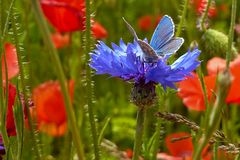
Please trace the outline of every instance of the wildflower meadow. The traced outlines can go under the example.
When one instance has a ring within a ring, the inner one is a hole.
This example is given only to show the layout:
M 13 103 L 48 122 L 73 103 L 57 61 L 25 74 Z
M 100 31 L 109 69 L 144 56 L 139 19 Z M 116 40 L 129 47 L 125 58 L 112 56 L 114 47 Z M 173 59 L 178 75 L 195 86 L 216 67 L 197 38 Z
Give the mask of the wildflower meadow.
M 240 0 L 234 0 L 0 0 L 0 55 L 1 59 L 0 82 L 0 160 L 179 160 L 240 160 L 240 83 Z

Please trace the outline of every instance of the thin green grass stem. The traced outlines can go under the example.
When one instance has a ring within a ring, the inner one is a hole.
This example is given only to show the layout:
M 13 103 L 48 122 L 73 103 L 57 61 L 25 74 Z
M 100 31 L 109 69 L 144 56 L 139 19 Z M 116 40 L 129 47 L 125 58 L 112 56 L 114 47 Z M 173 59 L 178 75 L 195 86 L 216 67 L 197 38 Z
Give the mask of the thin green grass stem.
M 138 109 L 137 114 L 137 122 L 136 126 L 135 139 L 134 145 L 133 156 L 132 160 L 139 160 L 139 156 L 141 152 L 142 144 L 142 139 L 144 131 L 144 120 L 145 110 L 143 109 Z
M 54 46 L 51 40 L 50 33 L 50 32 L 47 25 L 40 8 L 39 1 L 37 0 L 31 0 L 34 13 L 40 29 L 42 33 L 45 43 L 48 48 L 55 67 L 56 67 L 56 71 L 58 78 L 60 82 L 61 88 L 64 96 L 64 100 L 68 118 L 69 129 L 70 129 L 73 136 L 73 142 L 76 148 L 77 153 L 78 157 L 80 160 L 84 160 L 85 159 L 83 149 L 83 145 L 81 141 L 79 129 L 78 130 L 76 119 L 74 112 L 68 92 L 66 78 L 63 71 L 63 68 L 59 59 L 57 51 Z

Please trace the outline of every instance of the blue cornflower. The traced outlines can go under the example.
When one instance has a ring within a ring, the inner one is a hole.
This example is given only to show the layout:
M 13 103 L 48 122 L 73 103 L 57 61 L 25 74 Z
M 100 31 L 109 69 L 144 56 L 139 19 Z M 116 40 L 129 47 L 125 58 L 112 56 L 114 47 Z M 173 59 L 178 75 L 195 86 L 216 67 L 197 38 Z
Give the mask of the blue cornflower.
M 189 51 L 176 60 L 173 64 L 169 65 L 167 63 L 169 56 L 164 56 L 158 59 L 157 63 L 147 63 L 141 58 L 142 50 L 136 41 L 132 43 L 125 44 L 121 38 L 119 46 L 113 43 L 112 44 L 112 49 L 108 47 L 105 43 L 101 41 L 97 44 L 97 48 L 91 53 L 91 58 L 90 67 L 96 70 L 96 74 L 108 74 L 114 77 L 119 77 L 127 81 L 133 80 L 137 84 L 145 82 L 145 84 L 149 83 L 160 84 L 166 89 L 166 87 L 175 88 L 176 90 L 174 83 L 184 80 L 186 76 L 192 75 L 191 73 L 200 63 L 197 59 L 200 53 L 200 50 L 196 49 Z
M 113 77 L 119 77 L 126 81 L 134 81 L 134 86 L 132 90 L 131 96 L 131 100 L 138 106 L 143 107 L 150 106 L 154 104 L 156 99 L 155 86 L 160 83 L 166 91 L 166 87 L 177 89 L 174 83 L 184 80 L 186 76 L 190 76 L 192 71 L 196 69 L 196 68 L 201 63 L 197 59 L 200 54 L 200 50 L 196 49 L 189 51 L 183 55 L 170 65 L 167 64 L 167 61 L 170 55 L 165 55 L 160 57 L 156 63 L 149 63 L 145 62 L 141 55 L 143 55 L 143 51 L 137 42 L 135 41 L 132 43 L 125 44 L 121 38 L 119 46 L 113 43 L 112 44 L 112 49 L 105 44 L 105 43 L 101 41 L 96 45 L 96 49 L 89 55 L 91 56 L 90 67 L 96 70 L 96 74 L 107 74 Z M 147 43 L 147 39 L 143 41 Z

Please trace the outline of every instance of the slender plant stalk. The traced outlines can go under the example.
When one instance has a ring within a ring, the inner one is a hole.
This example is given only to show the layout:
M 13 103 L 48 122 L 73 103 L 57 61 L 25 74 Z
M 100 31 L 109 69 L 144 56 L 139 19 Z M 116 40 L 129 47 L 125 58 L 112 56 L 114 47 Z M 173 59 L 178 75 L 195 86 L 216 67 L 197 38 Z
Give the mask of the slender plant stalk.
M 143 129 L 144 129 L 143 133 L 144 131 L 143 136 L 143 146 L 144 150 L 143 151 L 143 155 L 144 159 L 150 159 L 151 155 L 150 148 L 151 150 L 150 144 L 151 142 L 149 141 L 151 141 L 149 126 L 151 124 L 151 120 L 152 116 L 148 116 L 153 114 L 152 113 L 151 109 L 147 109 L 144 114 L 144 120 Z M 156 134 L 155 132 L 154 134 Z
M 233 36 L 233 28 L 235 23 L 237 2 L 236 0 L 232 0 L 232 6 L 231 23 L 228 36 L 229 40 L 228 45 L 228 50 L 226 54 L 227 63 L 227 67 L 225 72 L 222 74 L 220 74 L 218 90 L 217 98 L 213 107 L 211 113 L 208 118 L 206 115 L 207 120 L 204 122 L 207 122 L 205 128 L 206 126 L 206 133 L 204 133 L 201 137 L 200 143 L 194 152 L 193 159 L 196 160 L 200 160 L 202 151 L 204 147 L 207 143 L 209 140 L 211 136 L 217 128 L 221 118 L 221 112 L 225 103 L 224 102 L 228 92 L 231 81 L 230 79 L 229 66 L 231 55 Z M 209 6 L 207 6 L 207 8 L 204 14 L 208 13 L 208 10 Z M 212 0 L 209 0 L 207 5 L 211 5 L 209 3 Z
M 154 133 L 156 137 L 154 140 L 151 152 L 152 152 L 151 155 L 151 160 L 156 160 L 157 156 L 156 156 L 159 149 L 161 137 L 161 128 L 163 123 L 162 119 L 158 118 L 156 124 L 156 126 L 155 133 Z M 167 99 L 165 94 L 163 94 L 158 97 L 162 97 L 161 98 L 158 102 L 157 105 L 158 103 L 157 108 L 158 106 L 158 112 L 163 112 L 161 111 L 165 110 L 166 103 Z
M 10 145 L 8 136 L 6 128 L 6 119 L 8 103 L 8 70 L 6 60 L 6 53 L 4 49 L 4 43 L 6 34 L 7 34 L 10 16 L 12 14 L 12 10 L 14 2 L 14 0 L 12 0 L 9 6 L 8 12 L 5 23 L 4 24 L 3 31 L 1 30 L 2 35 L 1 36 L 1 40 L 0 49 L 1 47 L 0 53 L 0 57 L 2 57 L 2 52 L 3 54 L 4 59 L 5 75 L 5 81 L 4 83 L 2 75 L 2 70 L 1 68 L 0 75 L 0 106 L 1 118 L 0 127 L 1 133 L 6 150 L 6 153 L 7 155 L 10 150 L 10 154 L 14 159 L 12 152 L 9 147 Z M 1 11 L 2 15 L 0 15 L 1 20 L 0 21 L 1 25 L 3 20 L 3 15 L 2 11 L 5 10 L 1 7 Z M 5 97 L 4 97 L 4 90 L 3 88 L 5 82 L 5 85 Z M 0 5 L 0 6 L 3 6 L 3 2 L 1 0 Z M 5 98 L 5 100 L 4 102 L 4 98 Z M 1 28 L 2 30 L 2 25 Z
M 240 160 L 240 152 L 235 158 L 234 160 Z
M 134 145 L 133 156 L 132 160 L 139 160 L 139 156 L 141 152 L 142 142 L 143 132 L 144 134 L 143 130 L 144 132 L 144 114 L 145 110 L 143 109 L 138 109 L 137 114 L 137 122 L 136 126 L 135 139 Z
M 183 9 L 181 12 L 182 13 L 180 19 L 180 20 L 177 26 L 176 37 L 180 36 L 182 30 L 182 26 L 183 27 L 187 12 L 188 4 L 189 4 L 189 0 L 184 0 L 184 4 Z M 169 60 L 170 63 L 173 63 L 175 59 L 175 56 L 171 56 Z
M 91 50 L 91 41 L 92 43 L 91 34 L 91 9 L 90 0 L 87 0 L 85 1 L 86 5 L 86 61 L 87 59 L 86 64 L 87 72 L 86 76 L 87 80 L 87 102 L 89 118 L 92 135 L 93 139 L 94 151 L 95 159 L 98 160 L 100 159 L 100 153 L 98 141 L 98 134 L 96 124 L 95 116 L 93 110 L 93 89 L 92 80 L 91 69 L 88 65 L 88 60 L 90 59 L 90 55 L 89 54 Z
M 24 101 L 26 105 L 27 114 L 29 125 L 30 130 L 31 134 L 31 137 L 33 141 L 33 145 L 34 151 L 36 154 L 36 158 L 39 160 L 41 159 L 41 155 L 40 150 L 37 143 L 37 139 L 35 134 L 34 131 L 33 121 L 32 120 L 28 103 L 27 86 L 26 88 L 25 74 L 23 65 L 21 52 L 17 35 L 18 34 L 17 31 L 15 16 L 13 15 L 12 14 L 11 18 L 13 25 L 12 24 L 13 32 L 13 40 L 14 38 L 17 54 L 18 63 L 20 75 L 20 81 L 23 91 L 23 95 Z
M 189 3 L 189 0 L 184 0 L 184 6 L 180 20 L 179 24 L 178 25 L 176 33 L 176 37 L 180 36 L 182 29 L 186 16 Z
M 23 148 L 24 128 L 24 118 L 23 107 L 25 106 L 22 106 L 21 99 L 19 92 L 17 92 L 17 96 L 18 95 L 16 102 L 17 100 L 17 106 L 13 108 L 14 117 L 14 121 L 16 128 L 18 148 L 17 149 L 17 160 L 21 160 Z M 19 91 L 18 89 L 17 91 Z
M 202 72 L 201 68 L 200 66 L 197 70 L 197 74 L 198 74 L 201 85 L 202 90 L 203 88 L 204 102 L 207 109 L 208 109 L 209 105 L 208 96 L 206 86 L 204 80 L 203 76 L 204 78 L 204 76 Z
M 216 100 L 214 104 L 211 108 L 210 114 L 205 117 L 208 119 L 205 119 L 205 127 L 204 127 L 206 132 L 201 134 L 200 138 L 198 139 L 197 140 L 196 144 L 198 144 L 196 150 L 194 150 L 193 159 L 194 160 L 200 160 L 201 158 L 201 154 L 203 149 L 209 141 L 212 136 L 217 129 L 218 128 L 222 115 L 221 117 L 221 112 L 225 104 L 225 100 L 227 96 L 229 89 L 229 87 L 231 83 L 230 74 L 228 70 L 224 71 L 226 72 L 220 74 L 219 77 L 219 83 L 217 89 L 218 89 L 217 96 Z
M 200 20 L 200 24 L 203 31 L 206 31 L 206 28 L 204 24 L 206 19 L 208 15 L 208 12 L 212 2 L 212 0 L 208 0 L 207 3 L 207 7 L 206 7 L 202 16 Z
M 151 159 L 153 160 L 156 160 L 156 156 L 159 148 L 160 142 L 161 131 L 162 121 L 161 119 L 157 119 L 156 128 L 156 132 L 155 130 L 156 136 L 156 138 L 153 143 L 153 148 L 152 153 L 151 157 L 152 155 Z M 160 106 L 158 107 L 160 108 Z M 160 109 L 158 110 L 160 111 Z
M 234 37 L 234 29 L 236 18 L 237 2 L 237 0 L 232 0 L 232 8 L 231 17 L 231 21 L 228 37 L 228 50 L 226 56 L 226 65 L 228 69 L 229 67 L 229 65 L 231 60 L 232 48 L 232 44 Z
M 4 49 L 3 53 L 3 57 L 5 70 L 5 82 L 2 83 L 5 83 L 1 85 L 5 86 L 5 88 L 3 91 L 2 89 L 3 93 L 3 100 L 5 97 L 5 102 L 4 99 L 2 103 L 1 106 L 2 104 L 1 113 L 1 130 L 4 143 L 7 146 L 11 146 L 9 145 L 9 141 L 8 134 L 6 128 L 6 117 L 8 109 L 7 110 L 8 106 L 8 93 L 9 95 L 8 86 L 9 86 L 8 81 L 8 68 L 6 60 L 6 53 Z M 5 96 L 4 98 L 4 94 L 5 92 Z M 8 151 L 8 147 L 6 150 Z
M 84 160 L 85 159 L 83 149 L 83 145 L 81 141 L 80 134 L 77 125 L 76 119 L 71 102 L 68 92 L 67 86 L 66 84 L 66 80 L 61 63 L 56 50 L 51 40 L 50 36 L 50 32 L 47 25 L 40 8 L 39 1 L 37 0 L 31 0 L 34 13 L 40 29 L 43 35 L 44 41 L 48 48 L 55 67 L 56 67 L 56 71 L 58 78 L 60 82 L 62 93 L 63 91 L 65 105 L 68 117 L 68 121 L 69 127 L 73 136 L 73 142 L 75 145 L 78 157 L 80 160 Z
M 218 158 L 218 143 L 216 143 L 218 142 L 214 143 L 213 150 L 213 160 L 217 160 Z

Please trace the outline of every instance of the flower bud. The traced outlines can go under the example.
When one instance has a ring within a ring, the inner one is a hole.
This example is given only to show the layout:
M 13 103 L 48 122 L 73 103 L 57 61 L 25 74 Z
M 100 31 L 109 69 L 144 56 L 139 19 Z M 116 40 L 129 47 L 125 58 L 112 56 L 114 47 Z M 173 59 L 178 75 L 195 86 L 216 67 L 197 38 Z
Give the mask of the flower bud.
M 226 52 L 227 54 L 228 44 L 228 36 L 221 32 L 213 29 L 208 29 L 204 34 L 202 38 L 202 42 L 206 51 L 206 52 L 211 54 L 221 56 L 219 55 L 225 56 Z M 233 45 L 232 50 L 232 54 L 236 55 L 237 53 L 237 51 L 235 47 Z
M 155 89 L 155 84 L 151 82 L 150 82 L 146 84 L 143 82 L 139 83 L 135 83 L 132 89 L 131 94 L 131 101 L 137 106 L 142 109 L 144 109 L 148 108 L 152 106 L 156 103 L 157 99 L 157 97 Z

